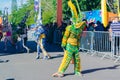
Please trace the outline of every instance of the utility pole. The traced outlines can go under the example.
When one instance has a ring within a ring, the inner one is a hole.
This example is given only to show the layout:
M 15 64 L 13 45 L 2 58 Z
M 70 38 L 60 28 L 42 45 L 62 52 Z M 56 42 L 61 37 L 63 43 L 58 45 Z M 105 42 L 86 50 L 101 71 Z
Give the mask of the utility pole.
M 57 21 L 58 27 L 60 27 L 62 23 L 62 0 L 57 0 Z
M 42 18 L 41 5 L 41 0 L 39 0 L 39 7 L 38 18 L 37 19 L 39 24 L 42 24 Z
M 106 3 L 107 5 L 107 0 L 101 0 L 101 5 L 102 17 L 102 22 L 105 28 L 106 26 L 107 28 L 108 22 L 108 16 L 107 7 Z
M 37 25 L 42 24 L 42 18 L 41 5 L 41 0 L 34 0 L 34 11 L 39 14 L 35 15 L 35 21 Z

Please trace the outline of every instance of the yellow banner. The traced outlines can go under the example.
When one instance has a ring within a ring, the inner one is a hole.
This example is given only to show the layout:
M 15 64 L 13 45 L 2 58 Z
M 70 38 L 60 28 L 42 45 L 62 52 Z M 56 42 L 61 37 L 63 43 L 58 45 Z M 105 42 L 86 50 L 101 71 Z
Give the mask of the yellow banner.
M 102 17 L 102 22 L 105 28 L 106 26 L 107 28 L 108 22 L 108 15 L 106 3 L 106 0 L 101 0 L 101 5 Z

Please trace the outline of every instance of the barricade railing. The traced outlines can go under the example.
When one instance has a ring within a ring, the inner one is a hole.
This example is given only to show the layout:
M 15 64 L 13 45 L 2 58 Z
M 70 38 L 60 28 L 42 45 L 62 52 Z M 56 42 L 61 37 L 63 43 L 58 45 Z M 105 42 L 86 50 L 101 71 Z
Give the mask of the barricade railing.
M 118 36 L 120 35 L 116 34 L 118 35 L 112 34 L 113 36 L 111 37 L 108 31 L 83 31 L 83 32 L 80 39 L 80 50 L 85 51 L 87 52 L 85 53 L 91 53 L 92 56 L 96 54 L 101 55 L 101 59 L 102 59 L 109 55 L 111 58 L 115 57 L 116 55 L 117 59 L 116 57 L 115 62 L 116 62 L 120 59 L 120 55 L 119 51 L 120 53 L 119 47 L 120 49 L 120 42 L 119 44 L 120 40 Z
M 120 36 L 118 34 L 120 33 L 116 34 L 112 34 L 112 36 L 109 35 L 111 34 L 107 31 L 83 31 L 82 35 L 81 33 L 80 44 L 80 49 L 81 51 L 85 51 L 88 55 L 89 52 L 91 55 L 92 56 L 96 55 L 96 54 L 101 56 L 101 59 L 103 59 L 108 56 L 109 57 L 113 59 L 114 57 L 115 59 L 114 63 L 115 62 L 117 62 L 120 58 Z M 35 38 L 34 34 L 30 31 L 29 33 L 28 31 L 28 40 L 32 40 L 33 42 L 35 39 Z M 56 43 L 56 40 L 55 41 Z
M 114 55 L 116 58 L 115 62 L 117 62 L 120 58 L 120 32 L 116 32 L 112 33 L 112 53 L 114 53 Z

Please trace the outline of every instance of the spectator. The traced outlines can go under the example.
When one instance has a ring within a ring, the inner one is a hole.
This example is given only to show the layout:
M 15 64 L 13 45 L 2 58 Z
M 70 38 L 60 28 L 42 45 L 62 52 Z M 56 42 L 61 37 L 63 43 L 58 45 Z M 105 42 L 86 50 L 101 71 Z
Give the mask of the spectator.
M 92 22 L 90 23 L 89 24 L 89 25 L 87 29 L 88 33 L 87 32 L 88 38 L 87 43 L 90 49 L 93 50 L 93 46 L 94 40 L 93 41 L 94 36 L 94 32 L 92 31 L 95 31 L 95 24 L 96 23 Z
M 18 24 L 18 28 L 17 32 L 19 36 L 21 39 L 21 44 L 19 45 L 23 45 L 19 47 L 22 49 L 23 52 L 25 50 L 23 48 L 29 49 L 27 47 L 27 27 L 25 23 L 20 23 L 22 24 Z
M 99 21 L 96 22 L 97 26 L 95 27 L 95 31 L 104 31 L 104 27 L 102 23 Z
M 97 21 L 96 24 L 97 24 L 95 28 L 95 32 L 94 36 L 95 42 L 95 48 L 94 46 L 95 50 L 99 51 L 103 50 L 104 49 L 104 47 L 100 45 L 104 45 L 102 44 L 103 42 L 103 38 L 102 37 L 106 34 L 101 31 L 104 31 L 104 28 L 101 22 L 99 21 Z M 103 36 L 103 34 L 104 34 L 104 35 Z M 103 48 L 103 49 L 102 49 L 102 48 Z
M 5 47 L 4 49 L 6 52 L 7 48 L 7 43 L 9 40 L 11 44 L 14 45 L 13 41 L 12 40 L 12 28 L 10 23 L 7 23 L 7 25 L 5 25 L 3 29 L 4 37 L 4 41 Z
M 114 46 L 113 51 L 115 56 L 117 53 L 120 53 L 116 51 L 119 51 L 120 44 L 119 40 L 120 42 L 120 26 L 119 17 L 115 17 L 115 18 L 111 24 L 110 27 L 109 31 L 110 33 L 111 40 Z

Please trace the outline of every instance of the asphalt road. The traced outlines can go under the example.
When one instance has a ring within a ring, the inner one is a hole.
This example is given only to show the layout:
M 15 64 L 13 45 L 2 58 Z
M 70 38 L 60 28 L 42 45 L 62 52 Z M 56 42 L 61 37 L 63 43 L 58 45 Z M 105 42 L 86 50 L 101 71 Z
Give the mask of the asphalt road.
M 53 59 L 48 60 L 44 60 L 42 59 L 36 60 L 36 52 L 34 52 L 27 54 L 28 53 L 23 53 L 15 54 L 0 56 L 0 80 L 120 80 L 120 63 L 114 63 L 114 61 L 109 59 L 105 59 L 101 60 L 100 57 L 95 56 L 91 56 L 88 54 L 86 55 L 83 53 L 80 54 L 81 58 L 81 62 L 82 70 L 83 77 L 78 76 L 74 75 L 74 65 L 72 64 L 71 63 L 65 73 L 65 77 L 61 78 L 55 78 L 51 76 L 52 74 L 56 72 L 61 62 L 63 56 L 63 52 L 48 52 L 51 54 L 52 58 Z
M 50 44 L 47 45 L 47 49 L 48 53 L 52 56 L 52 59 L 48 60 L 42 60 L 44 59 L 36 60 L 36 43 L 33 41 L 28 41 L 27 44 L 30 50 L 30 53 L 26 53 L 26 51 L 21 52 L 23 51 L 20 48 L 16 49 L 15 50 L 15 46 L 10 45 L 10 43 L 8 43 L 8 50 L 6 51 L 4 51 L 4 43 L 2 42 L 0 42 L 0 80 L 120 80 L 120 62 L 114 63 L 114 61 L 110 59 L 105 59 L 101 60 L 100 57 L 96 56 L 91 56 L 88 54 L 86 55 L 85 53 L 81 52 L 80 54 L 81 58 L 81 62 L 82 70 L 83 77 L 78 76 L 74 75 L 74 65 L 72 64 L 71 63 L 65 73 L 65 77 L 61 78 L 55 78 L 51 76 L 53 73 L 57 72 L 59 66 L 61 62 L 63 55 L 63 51 L 60 45 Z M 42 54 L 41 55 L 42 57 Z

